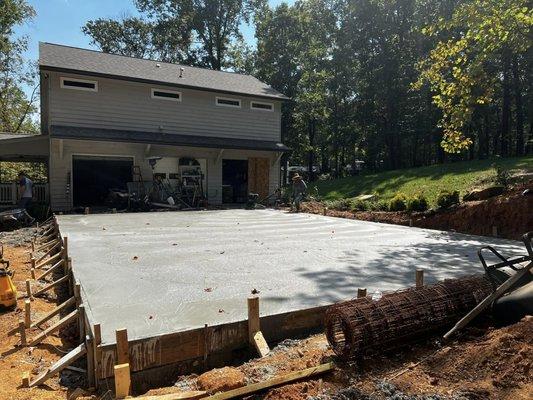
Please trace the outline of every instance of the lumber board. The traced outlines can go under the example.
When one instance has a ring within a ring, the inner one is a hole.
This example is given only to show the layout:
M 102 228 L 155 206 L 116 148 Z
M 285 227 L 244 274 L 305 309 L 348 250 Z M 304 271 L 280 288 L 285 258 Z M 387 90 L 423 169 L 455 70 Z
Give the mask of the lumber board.
M 267 355 L 270 351 L 270 349 L 261 331 L 259 331 L 254 334 L 253 340 L 254 346 L 260 356 L 263 357 Z
M 507 292 L 512 286 L 533 269 L 533 262 L 530 262 L 527 266 L 520 270 L 508 279 L 495 290 L 492 294 L 488 296 L 460 320 L 456 324 L 455 326 L 444 335 L 444 339 L 448 339 L 455 332 L 465 326 L 496 300 Z
M 40 246 L 35 248 L 34 252 L 36 252 L 44 250 L 49 246 L 51 245 L 55 245 L 58 243 L 60 243 L 59 239 L 55 238 L 57 239 L 53 239 L 50 241 L 45 243 Z
M 38 264 L 36 264 L 35 268 L 37 269 L 41 269 L 42 267 L 46 265 L 51 264 L 58 260 L 63 256 L 63 252 L 61 251 L 54 255 Z
M 130 367 L 128 362 L 124 364 L 114 365 L 115 383 L 115 397 L 118 399 L 123 399 L 130 395 L 131 388 L 131 384 Z
M 194 400 L 203 398 L 208 395 L 206 391 L 187 391 L 183 392 L 179 392 L 167 394 L 159 395 L 152 395 L 136 397 L 133 399 L 138 400 Z
M 127 329 L 120 329 L 116 331 L 116 339 L 117 355 L 116 364 L 125 364 L 129 363 L 129 351 L 128 340 Z
M 302 370 L 293 372 L 258 383 L 247 385 L 243 387 L 212 395 L 205 399 L 218 400 L 223 400 L 252 394 L 262 390 L 269 389 L 269 388 L 286 384 L 299 380 L 325 373 L 334 369 L 334 363 L 326 363 L 318 366 L 309 368 Z
M 36 279 L 37 280 L 42 280 L 56 270 L 61 266 L 63 265 L 64 261 L 65 260 L 61 260 L 59 261 L 47 270 Z
M 72 297 L 71 298 L 67 300 L 37 321 L 31 324 L 31 328 L 37 327 L 41 325 L 49 320 L 66 308 L 75 304 L 75 299 L 76 298 Z
M 44 382 L 52 376 L 60 372 L 69 366 L 80 358 L 86 354 L 86 347 L 84 343 L 82 343 L 59 360 L 53 364 L 45 371 L 30 382 L 29 386 L 32 387 L 39 385 Z
M 62 327 L 73 321 L 77 318 L 79 313 L 77 309 L 72 312 L 57 322 L 53 325 L 46 329 L 38 335 L 30 342 L 29 346 L 34 346 L 42 341 L 52 333 L 56 331 Z
M 69 276 L 67 275 L 68 276 L 64 276 L 57 280 L 50 283 L 41 289 L 33 293 L 33 297 L 40 295 L 56 286 L 69 280 Z
M 57 247 L 61 245 L 60 241 L 56 241 L 58 242 L 54 244 L 49 248 L 47 249 L 45 253 L 38 258 L 35 262 L 38 264 L 43 261 L 46 257 L 51 256 L 51 254 Z

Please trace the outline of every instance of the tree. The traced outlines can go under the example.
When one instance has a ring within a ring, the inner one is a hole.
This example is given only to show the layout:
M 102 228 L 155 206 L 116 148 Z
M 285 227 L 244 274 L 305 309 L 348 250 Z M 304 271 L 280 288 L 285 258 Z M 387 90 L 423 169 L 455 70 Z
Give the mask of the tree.
M 448 39 L 439 41 L 427 58 L 420 63 L 421 75 L 416 87 L 420 88 L 426 81 L 434 92 L 433 101 L 441 110 L 443 115 L 441 121 L 444 132 L 442 145 L 447 152 L 456 153 L 464 151 L 474 142 L 466 133 L 474 115 L 476 109 L 492 104 L 501 98 L 502 103 L 500 130 L 500 134 L 496 141 L 500 151 L 507 156 L 509 147 L 510 107 L 511 96 L 510 91 L 511 60 L 516 59 L 527 52 L 532 43 L 531 28 L 533 24 L 533 10 L 530 9 L 528 0 L 469 0 L 460 5 L 449 19 L 442 18 L 435 24 L 429 26 L 423 31 L 430 36 L 447 34 Z M 501 97 L 496 92 L 501 89 Z
M 233 64 L 229 58 L 242 38 L 240 27 L 242 23 L 247 23 L 256 10 L 264 6 L 264 0 L 135 0 L 135 4 L 142 18 L 125 18 L 120 21 L 105 19 L 90 20 L 81 30 L 92 38 L 92 43 L 100 47 L 103 51 L 132 56 L 156 58 L 162 61 L 179 62 L 220 70 Z
M 34 90 L 31 98 L 27 99 L 21 87 L 24 84 L 33 85 L 34 70 L 23 61 L 22 54 L 27 49 L 27 37 L 15 38 L 14 28 L 32 18 L 35 14 L 34 9 L 23 0 L 5 0 L 0 3 L 0 131 L 6 132 L 37 131 L 37 125 L 30 117 L 36 111 L 33 103 L 38 89 Z

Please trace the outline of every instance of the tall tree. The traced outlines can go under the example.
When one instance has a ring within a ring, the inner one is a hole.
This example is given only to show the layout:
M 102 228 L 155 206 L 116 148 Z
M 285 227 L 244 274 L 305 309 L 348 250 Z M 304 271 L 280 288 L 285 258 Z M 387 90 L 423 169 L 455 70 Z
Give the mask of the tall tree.
M 149 57 L 172 62 L 183 62 L 219 70 L 227 66 L 232 66 L 232 61 L 228 60 L 234 45 L 242 39 L 240 28 L 242 23 L 247 23 L 256 10 L 264 5 L 264 0 L 134 0 L 135 5 L 142 17 L 126 18 L 118 21 L 110 19 L 98 19 L 87 23 L 81 30 L 92 38 L 92 43 L 100 47 L 103 51 L 141 57 Z
M 32 121 L 31 116 L 35 109 L 33 102 L 36 95 L 37 87 L 33 92 L 32 97 L 28 100 L 22 88 L 22 84 L 32 86 L 34 74 L 33 68 L 24 61 L 22 54 L 27 49 L 27 37 L 15 37 L 14 28 L 31 19 L 35 14 L 34 9 L 23 0 L 3 0 L 0 4 L 0 131 L 9 132 L 32 131 L 37 130 L 37 125 Z

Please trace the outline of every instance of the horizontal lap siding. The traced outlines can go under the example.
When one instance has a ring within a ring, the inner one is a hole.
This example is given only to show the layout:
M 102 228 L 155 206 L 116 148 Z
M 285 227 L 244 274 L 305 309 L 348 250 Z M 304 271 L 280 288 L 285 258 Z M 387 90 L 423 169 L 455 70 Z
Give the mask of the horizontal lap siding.
M 151 98 L 151 87 L 166 88 L 159 86 L 130 82 L 80 76 L 50 72 L 50 124 L 55 125 L 64 125 L 101 128 L 159 132 L 233 138 L 280 141 L 280 102 L 274 100 L 275 112 L 250 110 L 250 98 L 235 96 L 224 96 L 240 98 L 242 107 L 238 109 L 216 106 L 215 99 L 218 95 L 213 93 L 183 89 L 174 89 L 182 92 L 182 102 L 177 102 Z M 60 76 L 68 76 L 98 81 L 98 92 L 85 91 L 60 88 Z

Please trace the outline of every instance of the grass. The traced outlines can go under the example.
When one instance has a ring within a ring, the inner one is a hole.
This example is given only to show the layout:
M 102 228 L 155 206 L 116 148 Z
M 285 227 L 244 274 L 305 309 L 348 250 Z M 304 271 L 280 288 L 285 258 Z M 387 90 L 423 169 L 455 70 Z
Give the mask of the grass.
M 316 182 L 313 186 L 317 188 L 320 198 L 327 200 L 336 200 L 355 197 L 362 194 L 377 194 L 381 200 L 389 200 L 399 191 L 409 196 L 419 193 L 426 197 L 431 207 L 435 206 L 437 197 L 440 192 L 445 190 L 449 191 L 458 190 L 461 197 L 467 192 L 475 187 L 480 186 L 481 182 L 489 180 L 495 176 L 495 171 L 492 166 L 495 162 L 502 168 L 514 172 L 521 170 L 533 172 L 533 156 L 526 157 L 470 161 L 436 165 L 425 167 L 389 171 L 378 173 L 365 173 L 361 175 L 334 180 Z

